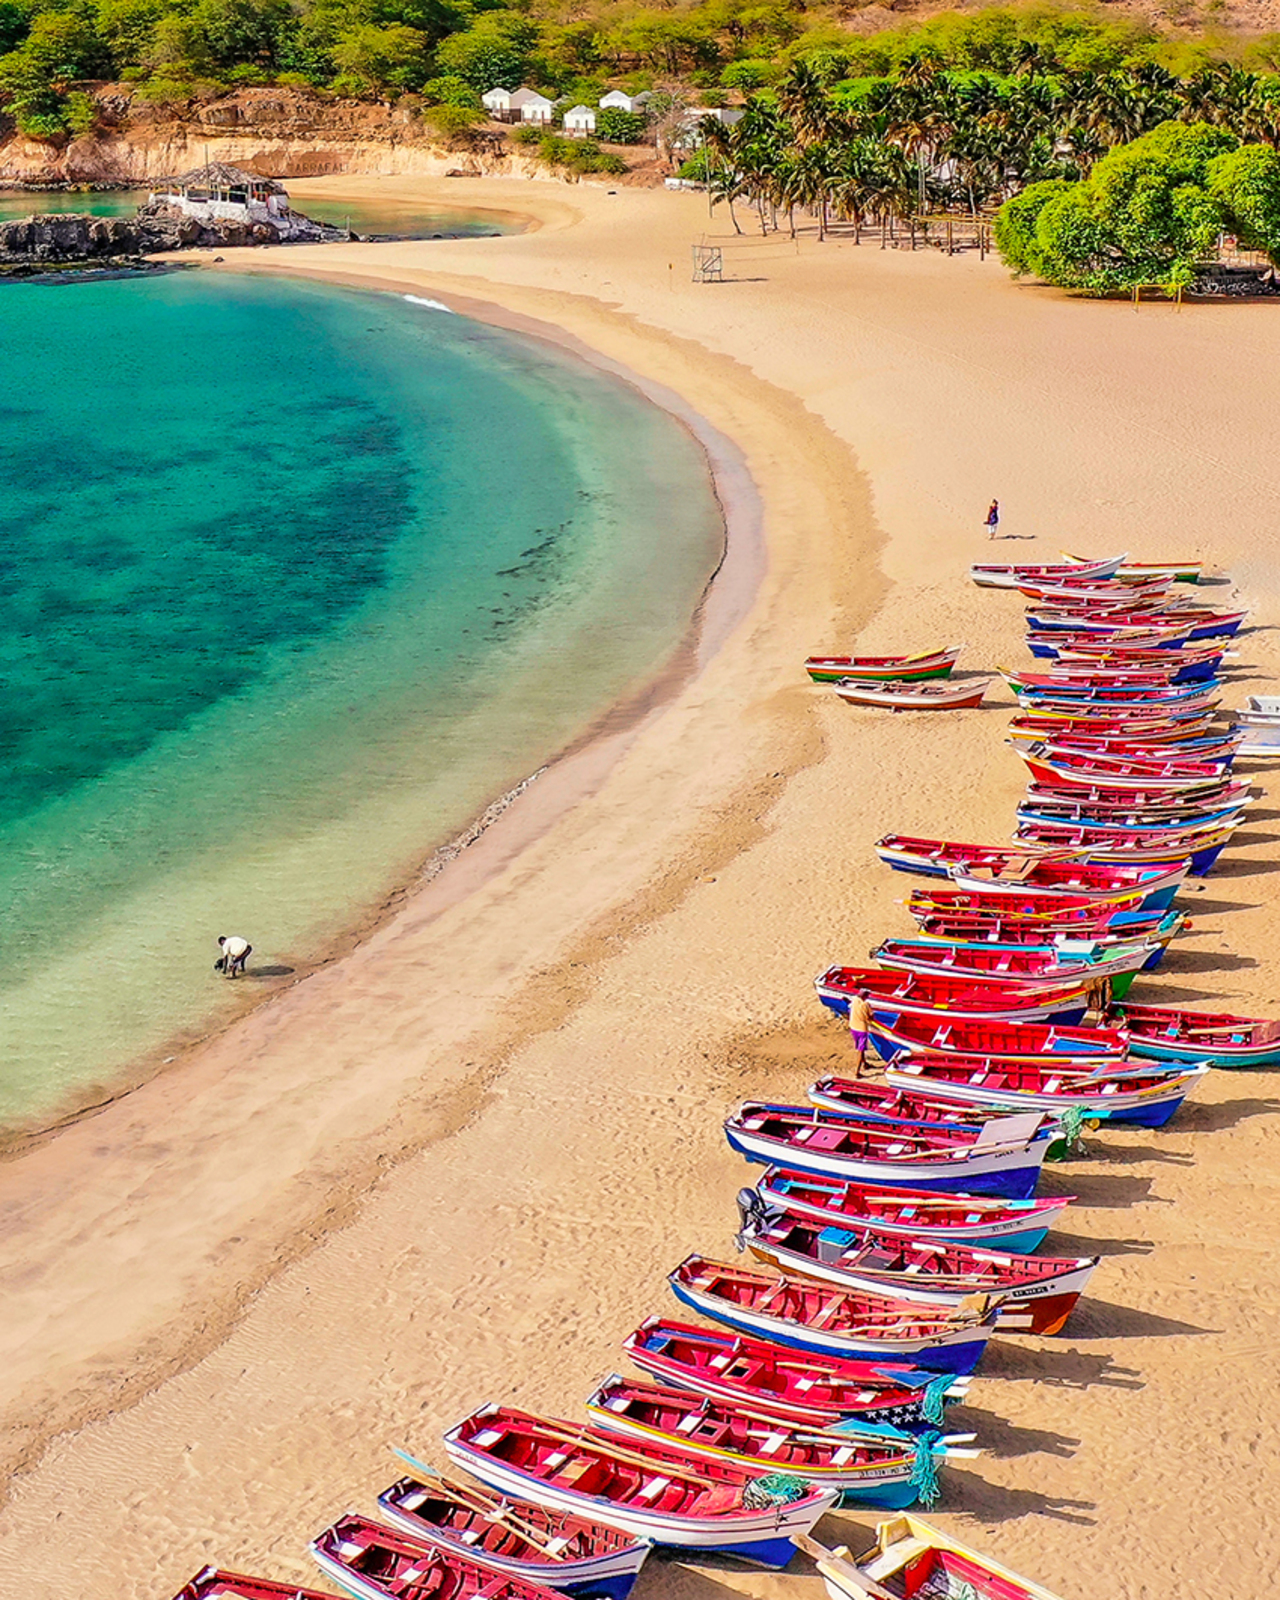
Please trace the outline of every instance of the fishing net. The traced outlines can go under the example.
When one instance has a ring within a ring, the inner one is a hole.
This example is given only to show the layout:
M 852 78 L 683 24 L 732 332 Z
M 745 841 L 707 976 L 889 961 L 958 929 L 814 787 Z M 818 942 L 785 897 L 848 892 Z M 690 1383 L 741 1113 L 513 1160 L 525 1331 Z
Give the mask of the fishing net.
M 805 1479 L 786 1473 L 773 1473 L 754 1480 L 747 1484 L 743 1492 L 743 1504 L 747 1509 L 757 1510 L 802 1500 L 812 1493 L 812 1487 Z

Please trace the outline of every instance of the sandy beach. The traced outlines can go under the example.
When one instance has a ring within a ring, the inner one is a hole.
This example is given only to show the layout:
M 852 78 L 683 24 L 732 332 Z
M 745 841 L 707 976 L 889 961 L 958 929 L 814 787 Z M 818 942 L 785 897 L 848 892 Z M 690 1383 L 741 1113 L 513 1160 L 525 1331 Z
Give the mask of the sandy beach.
M 744 1168 L 723 1143 L 721 1118 L 745 1094 L 789 1099 L 849 1056 L 812 996 L 813 974 L 909 927 L 904 887 L 869 848 L 887 830 L 997 841 L 1009 835 L 1024 771 L 1003 742 L 1010 703 L 922 721 L 853 711 L 805 682 L 800 662 L 817 649 L 914 650 L 966 639 L 965 670 L 1022 660 L 1020 604 L 966 583 L 971 560 L 1053 560 L 1060 548 L 1208 559 L 1255 610 L 1226 702 L 1280 681 L 1273 420 L 1280 395 L 1280 313 L 1273 305 L 1098 305 L 1011 283 L 998 261 L 736 234 L 695 195 L 509 182 L 323 179 L 295 192 L 485 205 L 534 217 L 537 228 L 504 238 L 253 251 L 224 269 L 289 272 L 429 298 L 569 345 L 633 377 L 709 440 L 730 519 L 730 552 L 690 657 L 655 696 L 540 777 L 472 847 L 335 960 L 117 1102 L 0 1164 L 0 1457 L 10 1481 L 0 1515 L 3 1592 L 51 1600 L 78 1586 L 105 1600 L 164 1600 L 204 1561 L 317 1586 L 305 1541 L 345 1508 L 365 1510 L 394 1474 L 393 1443 L 443 1463 L 440 1429 L 486 1398 L 572 1415 L 643 1315 L 676 1309 L 663 1278 L 689 1250 L 728 1259 Z M 1104 1254 L 1090 1297 L 1056 1339 L 1001 1338 L 952 1419 L 977 1434 L 982 1457 L 946 1474 L 938 1521 L 1070 1599 L 1270 1592 L 1278 1583 L 1276 1315 L 1280 1314 L 1280 1225 L 1273 1220 L 1280 1084 L 1272 1074 L 1216 1074 L 1168 1131 L 1098 1134 L 1088 1160 L 1056 1169 L 1045 1188 L 1079 1196 L 1056 1248 Z M 1184 896 L 1195 930 L 1141 993 L 1276 1013 L 1275 802 L 1259 801 L 1222 869 Z M 636 1600 L 820 1594 L 805 1563 L 780 1576 L 662 1559 L 645 1568 Z M 690 245 L 723 244 L 726 283 L 690 282 Z M 840 1513 L 818 1531 L 854 1545 L 875 1517 Z M 989 546 L 980 523 L 993 494 L 1002 500 L 1004 540 Z

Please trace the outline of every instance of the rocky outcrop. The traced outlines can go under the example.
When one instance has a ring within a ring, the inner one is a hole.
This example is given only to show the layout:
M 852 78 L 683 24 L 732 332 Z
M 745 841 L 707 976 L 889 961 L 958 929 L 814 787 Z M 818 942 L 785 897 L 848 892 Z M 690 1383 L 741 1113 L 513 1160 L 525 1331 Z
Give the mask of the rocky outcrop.
M 155 204 L 142 207 L 134 218 L 100 217 L 74 213 L 41 215 L 0 224 L 0 265 L 54 264 L 100 260 L 118 260 L 190 248 L 230 248 L 285 242 L 318 242 L 349 237 L 346 233 L 300 216 L 292 217 L 287 232 L 264 223 L 221 222 L 207 226 L 167 206 Z

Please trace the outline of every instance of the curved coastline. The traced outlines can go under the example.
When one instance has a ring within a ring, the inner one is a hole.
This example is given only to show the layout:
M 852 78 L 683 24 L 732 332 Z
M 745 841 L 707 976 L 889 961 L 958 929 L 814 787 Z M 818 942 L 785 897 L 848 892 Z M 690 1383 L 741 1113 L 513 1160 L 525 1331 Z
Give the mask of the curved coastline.
M 602 705 L 582 732 L 505 790 L 487 797 L 451 838 L 435 846 L 361 914 L 343 922 L 285 977 L 265 980 L 257 991 L 243 991 L 243 1008 L 211 1025 L 188 1028 L 140 1055 L 91 1091 L 92 1098 L 75 1097 L 27 1122 L 10 1122 L 0 1129 L 0 1164 L 14 1159 L 86 1117 L 93 1117 L 122 1102 L 160 1073 L 179 1073 L 194 1052 L 365 942 L 371 934 L 431 887 L 430 903 L 436 910 L 457 902 L 598 785 L 644 719 L 659 711 L 702 670 L 748 611 L 764 571 L 766 558 L 760 499 L 741 450 L 674 391 L 609 358 L 555 326 L 528 316 L 512 315 L 493 302 L 452 295 L 449 310 L 547 344 L 623 383 L 673 419 L 694 441 L 705 462 L 710 487 L 721 512 L 721 556 L 691 606 L 685 630 L 667 656 L 620 698 Z M 409 298 L 416 283 L 372 283 L 312 270 L 276 274 Z M 512 813 L 535 782 L 539 782 L 541 803 L 536 824 Z M 458 864 L 465 851 L 469 870 L 457 887 Z M 501 835 L 481 851 L 476 848 L 494 827 Z

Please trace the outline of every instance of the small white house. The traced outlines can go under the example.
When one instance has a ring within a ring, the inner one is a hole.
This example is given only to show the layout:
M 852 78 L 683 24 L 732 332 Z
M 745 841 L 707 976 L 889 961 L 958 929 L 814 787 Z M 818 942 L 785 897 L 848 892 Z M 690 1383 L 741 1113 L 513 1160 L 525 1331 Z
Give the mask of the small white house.
M 584 137 L 594 134 L 596 126 L 596 114 L 593 109 L 584 105 L 578 105 L 565 112 L 563 120 L 564 131 L 571 136 Z
M 510 115 L 513 121 L 518 118 L 523 123 L 550 126 L 554 117 L 554 104 L 550 99 L 533 90 L 522 87 L 512 94 L 510 100 Z
M 483 106 L 495 120 L 509 120 L 511 106 L 512 92 L 504 87 L 498 86 L 486 91 L 481 97 Z
M 269 224 L 283 232 L 290 228 L 290 209 L 287 193 L 280 183 L 223 163 L 213 163 L 157 184 L 150 194 L 150 201 L 164 204 L 204 224 L 220 221 Z
M 651 96 L 647 91 L 631 96 L 621 90 L 613 90 L 603 96 L 599 102 L 600 109 L 618 109 L 629 112 L 642 112 Z

